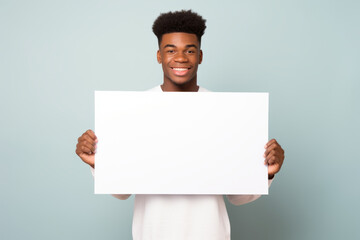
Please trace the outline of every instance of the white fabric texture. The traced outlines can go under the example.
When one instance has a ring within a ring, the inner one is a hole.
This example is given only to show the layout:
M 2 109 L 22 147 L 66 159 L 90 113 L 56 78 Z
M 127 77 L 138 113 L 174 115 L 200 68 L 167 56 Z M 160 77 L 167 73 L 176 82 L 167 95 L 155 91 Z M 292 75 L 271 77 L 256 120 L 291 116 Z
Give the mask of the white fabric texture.
M 223 195 L 141 195 L 137 194 L 135 197 L 132 234 L 134 240 L 214 240 L 230 240 L 230 224 Z M 235 205 L 241 205 L 258 199 L 261 195 L 227 195 L 228 200 Z M 112 194 L 115 198 L 126 200 L 130 195 Z M 160 92 L 163 90 L 158 86 L 148 91 Z M 200 87 L 198 92 L 206 92 L 209 90 Z M 272 179 L 267 184 L 271 185 Z M 91 169 L 94 175 L 94 169 Z

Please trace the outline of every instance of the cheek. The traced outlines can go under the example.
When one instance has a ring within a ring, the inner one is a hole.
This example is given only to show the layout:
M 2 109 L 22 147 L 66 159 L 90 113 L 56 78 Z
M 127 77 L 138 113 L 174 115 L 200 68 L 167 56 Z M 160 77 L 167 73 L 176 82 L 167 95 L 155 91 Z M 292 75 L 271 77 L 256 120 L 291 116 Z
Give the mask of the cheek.
M 192 62 L 198 64 L 200 64 L 201 60 L 201 59 L 200 55 L 196 55 L 198 56 L 192 56 L 191 59 Z
M 172 61 L 172 57 L 167 55 L 163 56 L 163 63 L 167 64 L 171 62 Z

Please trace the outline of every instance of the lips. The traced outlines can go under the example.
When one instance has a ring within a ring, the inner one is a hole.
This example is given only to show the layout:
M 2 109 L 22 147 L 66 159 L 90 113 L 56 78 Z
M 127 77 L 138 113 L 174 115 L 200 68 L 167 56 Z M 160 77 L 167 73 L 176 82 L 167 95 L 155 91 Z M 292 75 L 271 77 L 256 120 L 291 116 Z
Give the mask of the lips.
M 190 68 L 191 67 L 171 67 L 172 71 L 175 74 L 173 75 L 179 76 L 183 76 L 187 74 Z

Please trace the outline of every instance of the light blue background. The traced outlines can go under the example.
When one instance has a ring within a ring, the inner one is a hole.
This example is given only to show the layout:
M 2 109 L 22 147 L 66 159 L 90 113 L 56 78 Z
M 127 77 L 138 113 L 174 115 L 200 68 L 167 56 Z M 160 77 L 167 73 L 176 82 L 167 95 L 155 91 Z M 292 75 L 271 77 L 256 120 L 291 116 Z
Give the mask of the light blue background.
M 285 164 L 270 188 L 270 195 L 244 206 L 228 206 L 233 239 L 360 239 L 359 145 L 360 89 L 360 1 L 291 1 L 287 0 L 267 1 L 90 1 L 12 1 L 0 0 L 0 78 L 1 82 L 0 105 L 1 114 L 0 123 L 1 175 L 0 239 L 131 239 L 131 230 L 133 199 L 121 201 L 106 195 L 93 195 L 93 180 L 88 167 L 74 154 L 77 138 L 86 130 L 94 127 L 94 90 L 145 90 L 162 83 L 162 71 L 156 60 L 157 41 L 151 30 L 152 23 L 160 12 L 191 8 L 207 18 L 207 28 L 203 40 L 204 60 L 199 69 L 198 77 L 200 85 L 213 91 L 270 91 L 270 137 L 275 137 L 286 151 Z

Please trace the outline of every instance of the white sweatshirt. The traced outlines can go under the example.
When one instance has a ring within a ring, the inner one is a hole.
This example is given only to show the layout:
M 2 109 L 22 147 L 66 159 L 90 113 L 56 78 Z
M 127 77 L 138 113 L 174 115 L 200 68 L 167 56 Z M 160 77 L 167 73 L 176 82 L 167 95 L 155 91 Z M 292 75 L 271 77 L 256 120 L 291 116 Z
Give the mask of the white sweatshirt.
M 230 240 L 230 224 L 223 196 L 221 195 L 141 195 L 137 194 L 135 197 L 132 234 L 134 240 Z M 235 205 L 241 205 L 256 200 L 261 195 L 227 195 L 228 200 Z M 114 194 L 113 196 L 123 200 L 127 199 L 130 195 L 124 195 Z M 162 91 L 161 86 L 148 90 L 158 92 Z M 207 92 L 208 90 L 200 87 L 198 92 Z M 269 180 L 268 184 L 270 185 L 273 180 Z

